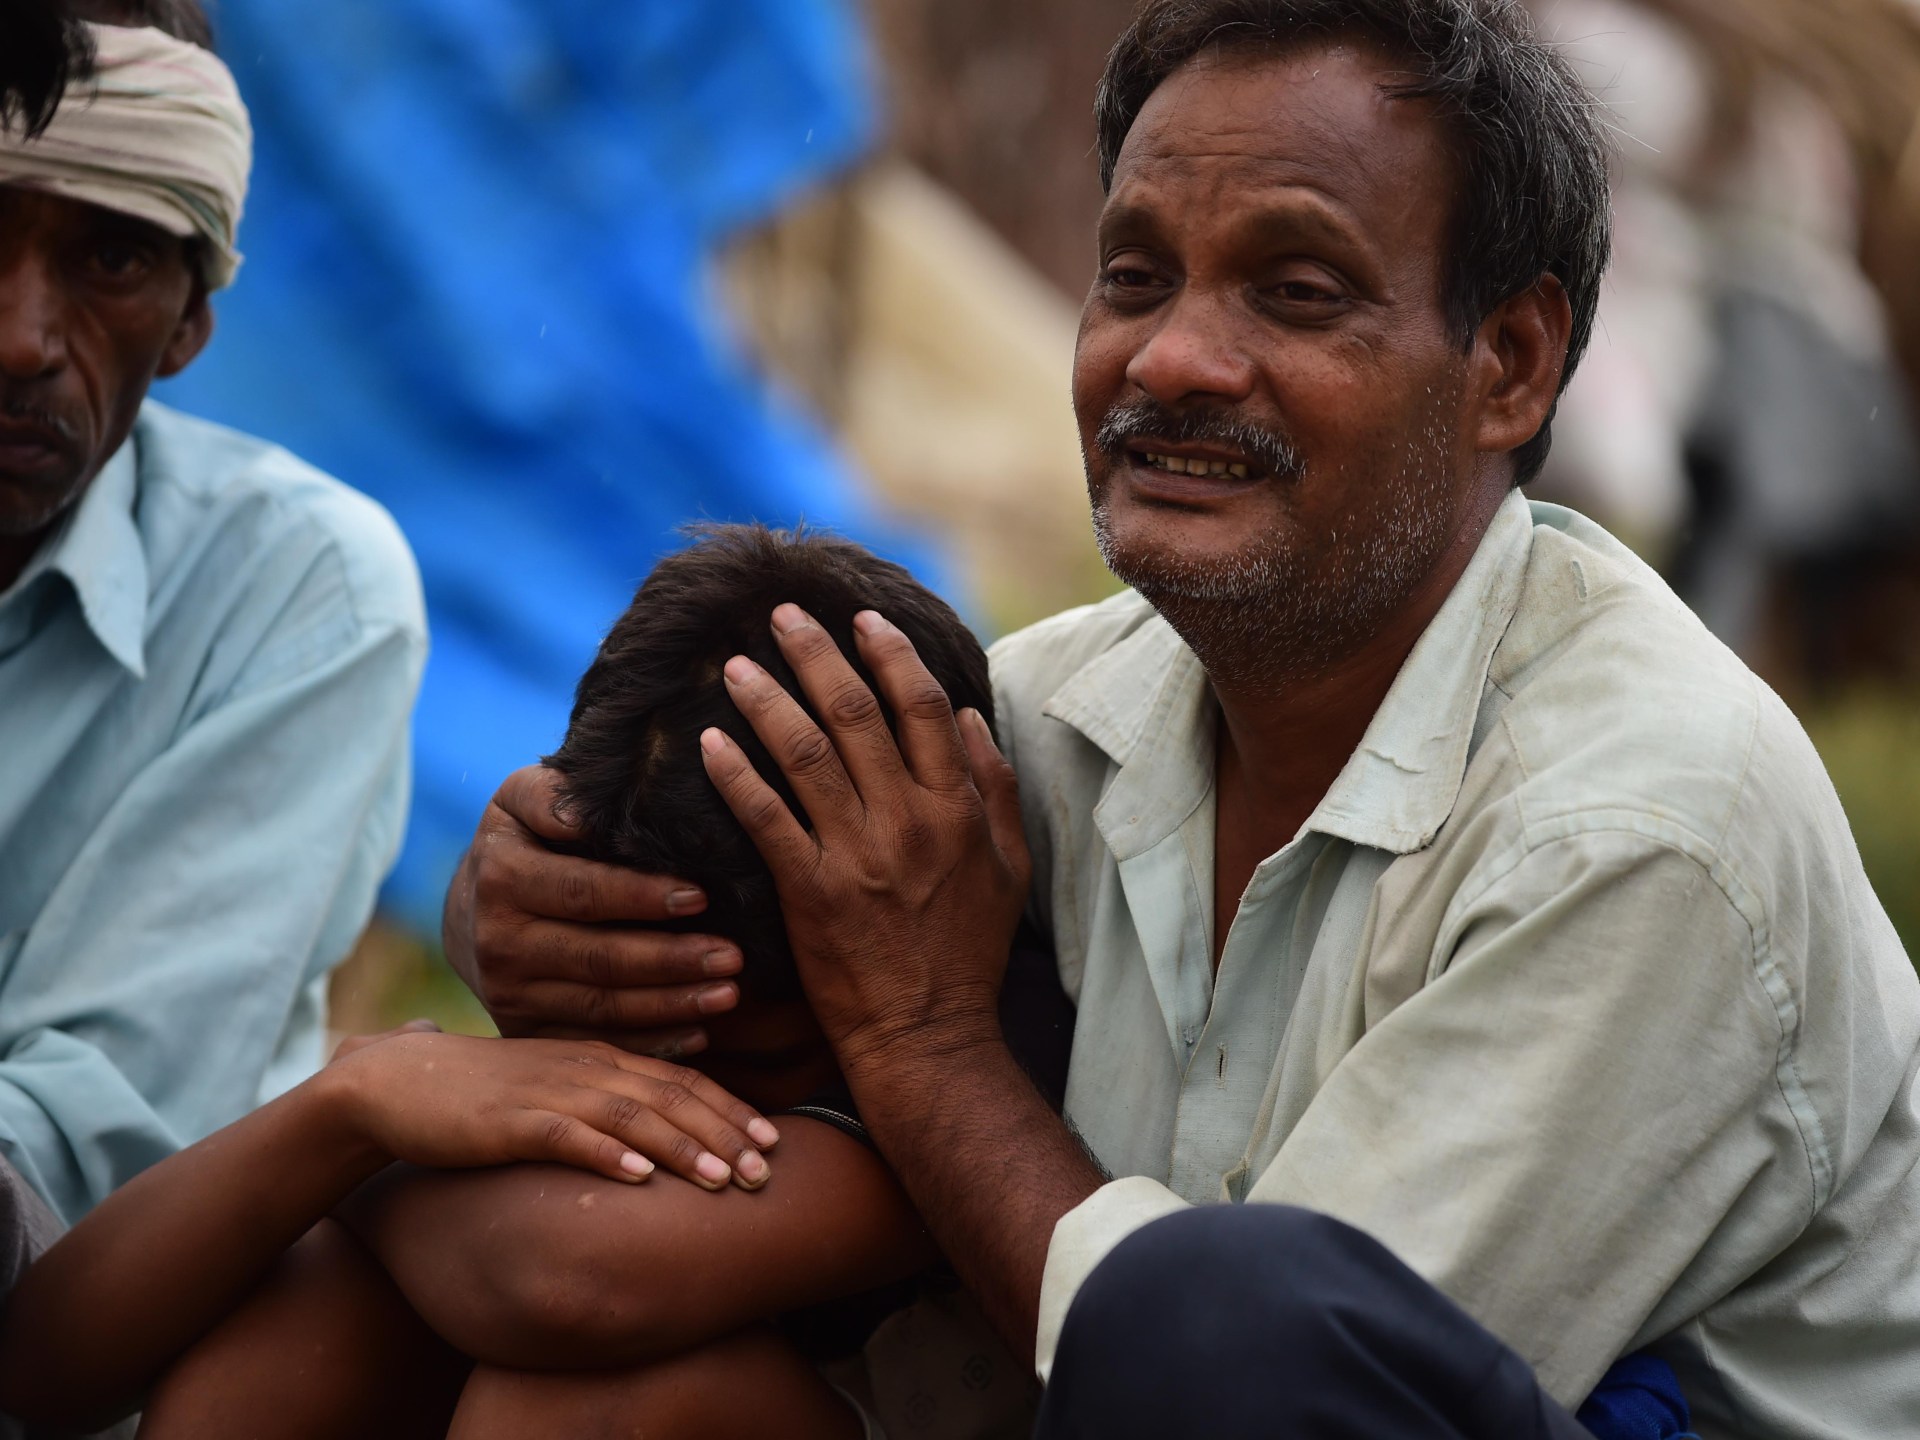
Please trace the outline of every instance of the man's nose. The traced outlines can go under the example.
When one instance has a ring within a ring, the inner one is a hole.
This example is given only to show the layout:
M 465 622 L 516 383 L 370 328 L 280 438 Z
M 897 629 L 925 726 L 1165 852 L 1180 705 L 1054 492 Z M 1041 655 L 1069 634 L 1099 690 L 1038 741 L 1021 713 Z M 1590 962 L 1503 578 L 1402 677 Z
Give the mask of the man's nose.
M 1135 353 L 1126 371 L 1129 382 L 1165 405 L 1201 396 L 1238 402 L 1247 398 L 1254 387 L 1255 368 L 1240 340 L 1234 318 L 1224 306 L 1204 294 L 1189 290 L 1176 299 L 1155 331 Z
M 0 255 L 0 374 L 11 380 L 38 380 L 62 369 L 67 362 L 65 300 L 54 275 L 38 254 Z

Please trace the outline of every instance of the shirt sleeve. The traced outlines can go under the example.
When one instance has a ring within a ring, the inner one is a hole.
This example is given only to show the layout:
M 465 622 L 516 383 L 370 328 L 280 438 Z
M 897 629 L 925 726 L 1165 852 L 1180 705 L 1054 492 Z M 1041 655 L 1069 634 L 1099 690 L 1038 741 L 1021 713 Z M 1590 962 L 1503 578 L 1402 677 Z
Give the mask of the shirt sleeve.
M 1630 1349 L 1663 1296 L 1712 1283 L 1688 1271 L 1708 1238 L 1738 1208 L 1749 1230 L 1782 1246 L 1806 1223 L 1813 1205 L 1808 1153 L 1785 1094 L 1793 1088 L 1790 999 L 1738 881 L 1679 849 L 1630 833 L 1575 834 L 1531 849 L 1479 893 L 1456 902 L 1428 983 L 1368 1026 L 1356 1045 L 1337 1063 L 1247 1198 L 1305 1206 L 1372 1234 L 1527 1358 L 1557 1400 L 1574 1408 L 1615 1358 Z M 1183 1203 L 1161 1184 L 1139 1179 L 1110 1184 L 1059 1222 L 1048 1254 L 1038 1359 L 1045 1370 L 1073 1293 L 1114 1244 Z
M 39 912 L 5 977 L 5 1009 L 0 1021 L 0 1150 L 70 1223 L 138 1171 L 250 1110 L 307 991 L 355 943 L 402 836 L 409 789 L 408 720 L 425 653 L 424 626 L 358 623 L 337 613 L 317 628 L 294 596 L 283 633 L 271 634 L 225 696 L 196 717 L 119 797 Z

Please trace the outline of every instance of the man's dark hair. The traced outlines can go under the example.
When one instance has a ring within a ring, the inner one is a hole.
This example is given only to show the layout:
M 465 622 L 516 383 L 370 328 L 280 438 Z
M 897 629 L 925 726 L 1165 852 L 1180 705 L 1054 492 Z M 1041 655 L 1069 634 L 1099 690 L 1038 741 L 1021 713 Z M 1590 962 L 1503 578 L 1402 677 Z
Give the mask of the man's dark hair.
M 134 27 L 156 28 L 178 39 L 211 51 L 216 48 L 214 31 L 206 4 L 201 0 L 83 0 L 77 4 L 70 0 L 74 7 L 86 10 L 89 18 L 105 23 Z
M 29 139 L 49 126 L 71 82 L 88 78 L 95 59 L 91 38 L 83 21 L 90 18 L 132 26 L 151 26 L 204 49 L 214 50 L 213 29 L 201 0 L 105 0 L 99 4 L 76 6 L 69 0 L 0 0 L 0 132 L 19 124 Z
M 1540 39 L 1521 0 L 1147 0 L 1110 55 L 1095 104 L 1101 184 L 1110 189 L 1121 146 L 1147 99 L 1174 71 L 1207 49 L 1280 50 L 1303 41 L 1351 36 L 1372 42 L 1405 68 L 1405 79 L 1388 88 L 1393 97 L 1432 100 L 1451 130 L 1460 181 L 1442 299 L 1464 347 L 1493 308 L 1550 274 L 1561 280 L 1573 315 L 1562 389 L 1591 337 L 1600 283 L 1609 253 L 1608 149 L 1596 102 L 1560 54 Z M 1550 447 L 1551 413 L 1535 437 L 1514 451 L 1517 485 L 1538 474 Z
M 71 79 L 87 74 L 92 62 L 92 46 L 84 26 L 57 0 L 8 0 L 0 9 L 0 130 L 10 130 L 18 123 L 29 138 L 42 132 L 52 119 Z
M 721 668 L 733 655 L 747 655 L 813 711 L 771 637 L 768 618 L 778 603 L 801 606 L 825 628 L 871 688 L 873 681 L 854 648 L 852 620 L 861 609 L 876 609 L 907 636 L 956 709 L 972 706 L 991 723 L 993 711 L 986 660 L 979 642 L 951 608 L 901 568 L 842 538 L 811 531 L 783 532 L 756 525 L 699 526 L 693 545 L 662 560 L 646 579 L 581 679 L 565 742 L 546 762 L 564 775 L 562 808 L 583 832 L 578 852 L 595 859 L 689 879 L 707 891 L 708 910 L 672 928 L 724 936 L 740 944 L 745 960 L 744 985 L 759 999 L 795 998 L 800 994 L 771 873 L 705 773 L 697 739 L 710 726 L 732 736 L 804 825 L 805 816 L 783 776 L 727 695 Z

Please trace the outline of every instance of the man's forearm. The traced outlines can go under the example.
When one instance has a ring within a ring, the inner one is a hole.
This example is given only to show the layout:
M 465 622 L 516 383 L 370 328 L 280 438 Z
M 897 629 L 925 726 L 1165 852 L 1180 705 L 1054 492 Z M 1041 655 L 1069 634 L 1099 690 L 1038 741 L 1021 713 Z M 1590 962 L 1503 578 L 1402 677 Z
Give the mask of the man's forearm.
M 996 1035 L 953 1044 L 918 1036 L 912 1053 L 895 1052 L 849 1065 L 848 1078 L 863 1118 L 945 1254 L 1005 1338 L 1024 1357 L 1033 1353 L 1042 1280 L 1051 1236 L 1058 1219 L 1093 1193 L 1107 1178 Z

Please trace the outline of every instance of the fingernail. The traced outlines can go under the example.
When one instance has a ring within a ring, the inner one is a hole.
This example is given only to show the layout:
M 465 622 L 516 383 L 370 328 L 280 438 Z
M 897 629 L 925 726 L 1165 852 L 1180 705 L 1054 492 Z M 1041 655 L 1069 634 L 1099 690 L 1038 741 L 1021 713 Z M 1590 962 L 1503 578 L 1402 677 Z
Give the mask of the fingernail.
M 810 623 L 810 617 L 797 605 L 787 603 L 776 607 L 772 614 L 772 626 L 779 634 L 787 634 L 804 627 Z
M 736 1168 L 739 1178 L 750 1188 L 764 1183 L 770 1173 L 767 1161 L 756 1152 L 749 1151 L 741 1154 Z
M 876 635 L 889 628 L 889 623 L 877 612 L 869 610 L 856 613 L 853 623 L 857 631 L 868 636 Z
M 703 892 L 696 888 L 689 887 L 674 890 L 666 898 L 665 907 L 669 915 L 677 916 L 697 913 L 705 908 L 706 898 Z
M 779 1138 L 778 1131 L 764 1118 L 756 1118 L 746 1126 L 746 1132 L 755 1143 L 764 1147 L 771 1147 L 778 1143 Z
M 717 1156 L 710 1153 L 702 1153 L 695 1165 L 696 1174 L 703 1179 L 716 1185 L 723 1184 L 730 1178 L 731 1172 L 730 1167 Z
M 642 1178 L 652 1173 L 655 1167 L 649 1160 L 635 1152 L 627 1152 L 621 1157 L 620 1167 L 624 1172 L 637 1178 Z
M 724 667 L 724 675 L 729 682 L 736 685 L 744 685 L 752 682 L 761 672 L 760 667 L 744 656 L 733 656 Z
M 737 1002 L 738 988 L 729 984 L 721 984 L 703 988 L 696 997 L 696 1008 L 703 1014 L 716 1014 L 732 1009 Z
M 707 952 L 703 957 L 703 970 L 706 975 L 713 977 L 737 975 L 743 967 L 743 958 L 740 952 L 731 948 L 721 947 Z
M 678 1058 L 700 1053 L 708 1047 L 709 1041 L 707 1034 L 702 1030 L 693 1030 L 671 1037 L 662 1048 L 661 1058 Z
M 701 748 L 708 754 L 717 754 L 726 748 L 726 738 L 723 732 L 717 728 L 710 728 L 702 732 L 700 739 Z

